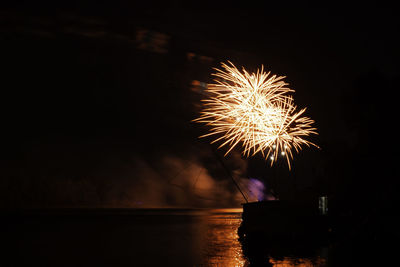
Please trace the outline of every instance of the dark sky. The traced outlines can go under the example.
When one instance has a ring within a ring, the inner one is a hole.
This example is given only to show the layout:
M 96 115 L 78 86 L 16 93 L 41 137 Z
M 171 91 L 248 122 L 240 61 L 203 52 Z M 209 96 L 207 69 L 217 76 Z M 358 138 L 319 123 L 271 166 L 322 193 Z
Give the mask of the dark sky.
M 161 5 L 149 2 L 121 1 L 104 2 L 94 1 L 69 2 L 65 4 L 40 1 L 32 3 L 5 4 L 0 13 L 1 23 L 2 105 L 1 177 L 0 188 L 2 207 L 225 207 L 238 205 L 242 200 L 216 159 L 208 140 L 197 139 L 206 129 L 190 121 L 197 116 L 201 95 L 190 90 L 192 81 L 210 82 L 212 69 L 227 59 L 250 70 L 263 66 L 275 74 L 287 76 L 286 80 L 296 92 L 294 96 L 298 107 L 308 107 L 306 114 L 315 120 L 320 135 L 313 139 L 322 149 L 307 149 L 295 157 L 293 170 L 289 172 L 285 166 L 270 167 L 262 158 L 256 157 L 248 160 L 240 157 L 239 150 L 224 160 L 246 191 L 249 177 L 263 180 L 268 188 L 273 187 L 282 199 L 301 198 L 326 193 L 340 205 L 346 202 L 376 199 L 388 202 L 396 184 L 396 142 L 395 97 L 398 77 L 399 42 L 395 39 L 400 25 L 394 7 L 382 2 L 378 5 L 370 3 L 354 4 L 333 1 L 322 6 L 315 2 L 247 4 L 199 2 L 195 5 L 177 1 L 167 1 Z

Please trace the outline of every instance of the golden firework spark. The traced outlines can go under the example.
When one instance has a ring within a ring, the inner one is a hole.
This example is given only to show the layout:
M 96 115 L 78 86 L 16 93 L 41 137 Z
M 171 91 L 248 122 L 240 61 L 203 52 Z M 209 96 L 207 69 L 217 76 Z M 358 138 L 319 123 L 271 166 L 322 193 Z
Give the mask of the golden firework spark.
M 284 77 L 264 72 L 263 66 L 255 73 L 249 73 L 244 68 L 241 72 L 228 60 L 229 64 L 221 63 L 223 69 L 216 69 L 214 84 L 210 84 L 207 90 L 209 98 L 204 101 L 204 107 L 199 118 L 194 121 L 210 125 L 210 132 L 200 137 L 217 136 L 213 142 L 223 142 L 219 147 L 229 146 L 225 156 L 240 143 L 243 148 L 243 154 L 248 157 L 260 153 L 273 164 L 277 160 L 279 155 L 285 156 L 290 170 L 290 160 L 294 158 L 292 150 L 299 152 L 303 145 L 319 147 L 302 138 L 316 133 L 316 128 L 311 127 L 314 121 L 307 117 L 301 117 L 306 109 L 296 110 L 293 99 L 288 93 L 295 91 L 287 87 L 288 84 L 283 81 Z

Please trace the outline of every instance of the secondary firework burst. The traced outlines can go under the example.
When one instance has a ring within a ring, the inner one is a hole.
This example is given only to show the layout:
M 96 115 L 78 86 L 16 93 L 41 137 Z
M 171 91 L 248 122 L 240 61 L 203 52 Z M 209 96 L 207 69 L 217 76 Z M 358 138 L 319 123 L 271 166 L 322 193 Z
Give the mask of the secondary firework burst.
M 237 146 L 241 145 L 243 149 L 243 154 L 248 157 L 260 153 L 273 164 L 280 155 L 285 157 L 290 170 L 290 162 L 293 158 L 293 151 L 299 152 L 303 145 L 318 147 L 313 143 L 304 139 L 311 134 L 317 134 L 316 129 L 311 125 L 315 122 L 307 117 L 302 116 L 306 109 L 297 110 L 293 98 L 290 94 L 293 90 L 287 87 L 288 84 L 284 82 L 284 76 L 273 75 L 269 72 L 265 72 L 263 66 L 254 73 L 250 73 L 243 68 L 241 72 L 229 60 L 227 64 L 221 63 L 223 69 L 215 69 L 215 83 L 209 85 L 207 91 L 209 97 L 204 102 L 200 117 L 194 121 L 204 123 L 210 127 L 210 132 L 200 137 L 214 136 L 212 143 L 221 142 L 220 147 L 228 146 L 225 156 Z

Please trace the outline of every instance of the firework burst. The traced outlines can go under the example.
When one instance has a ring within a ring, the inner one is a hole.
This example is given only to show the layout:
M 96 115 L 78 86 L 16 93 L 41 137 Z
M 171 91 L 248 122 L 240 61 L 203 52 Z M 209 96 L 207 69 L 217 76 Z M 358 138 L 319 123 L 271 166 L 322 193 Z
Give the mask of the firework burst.
M 317 134 L 316 128 L 311 127 L 314 121 L 307 117 L 301 117 L 306 109 L 297 110 L 292 97 L 289 93 L 295 91 L 287 87 L 288 84 L 282 80 L 286 77 L 273 75 L 264 71 L 263 67 L 255 73 L 249 73 L 243 68 L 241 72 L 231 62 L 221 64 L 223 69 L 216 69 L 214 84 L 209 85 L 207 91 L 209 98 L 204 100 L 204 107 L 199 118 L 193 121 L 207 124 L 210 128 L 210 132 L 200 137 L 213 136 L 217 137 L 211 143 L 221 142 L 219 148 L 229 146 L 225 156 L 235 147 L 241 145 L 243 149 L 243 154 L 248 157 L 260 153 L 273 164 L 280 155 L 285 157 L 290 170 L 290 161 L 293 157 L 293 150 L 297 152 L 301 150 L 302 145 L 317 146 L 303 138 L 312 134 Z

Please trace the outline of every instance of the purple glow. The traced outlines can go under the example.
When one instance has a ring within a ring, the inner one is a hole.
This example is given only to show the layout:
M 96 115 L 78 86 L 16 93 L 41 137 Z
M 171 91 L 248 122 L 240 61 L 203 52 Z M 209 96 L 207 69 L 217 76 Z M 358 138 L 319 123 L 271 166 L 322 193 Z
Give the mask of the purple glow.
M 265 196 L 264 192 L 265 188 L 264 184 L 260 181 L 256 179 L 252 178 L 250 178 L 248 188 L 251 196 L 259 201 L 261 201 L 265 200 Z

